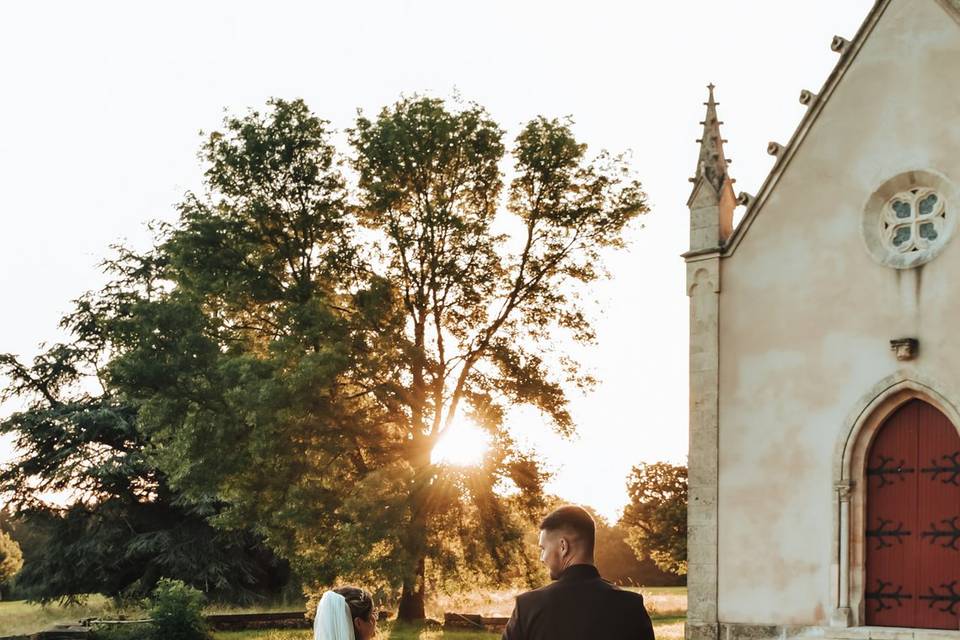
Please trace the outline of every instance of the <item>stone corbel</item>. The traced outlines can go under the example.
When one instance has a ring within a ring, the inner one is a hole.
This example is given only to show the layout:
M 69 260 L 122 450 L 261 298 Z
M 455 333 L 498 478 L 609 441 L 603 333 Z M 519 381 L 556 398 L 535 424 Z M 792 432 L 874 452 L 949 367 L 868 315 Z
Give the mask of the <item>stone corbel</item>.
M 799 99 L 800 104 L 805 106 L 809 106 L 817 99 L 817 94 L 805 89 L 801 91 Z
M 831 50 L 836 53 L 842 54 L 846 52 L 850 45 L 850 41 L 838 35 L 833 37 L 831 44 Z
M 890 340 L 891 351 L 893 350 L 898 360 L 903 361 L 912 360 L 917 357 L 919 342 L 917 338 L 899 338 Z

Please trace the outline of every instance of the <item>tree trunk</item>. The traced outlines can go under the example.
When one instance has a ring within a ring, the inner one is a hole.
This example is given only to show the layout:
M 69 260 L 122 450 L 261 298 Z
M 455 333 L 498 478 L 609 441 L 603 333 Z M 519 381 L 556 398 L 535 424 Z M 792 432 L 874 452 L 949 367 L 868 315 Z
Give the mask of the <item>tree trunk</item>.
M 413 579 L 404 579 L 403 588 L 398 611 L 398 619 L 405 622 L 425 620 L 425 587 L 424 571 L 426 562 L 422 556 L 417 563 L 417 569 Z
M 430 448 L 427 442 L 420 442 L 413 445 L 409 459 L 414 472 L 414 485 L 410 498 L 411 519 L 404 537 L 404 546 L 410 560 L 403 581 L 403 588 L 399 605 L 398 619 L 405 621 L 416 621 L 425 619 L 425 561 L 427 548 L 430 494 L 432 490 L 432 470 L 430 462 Z

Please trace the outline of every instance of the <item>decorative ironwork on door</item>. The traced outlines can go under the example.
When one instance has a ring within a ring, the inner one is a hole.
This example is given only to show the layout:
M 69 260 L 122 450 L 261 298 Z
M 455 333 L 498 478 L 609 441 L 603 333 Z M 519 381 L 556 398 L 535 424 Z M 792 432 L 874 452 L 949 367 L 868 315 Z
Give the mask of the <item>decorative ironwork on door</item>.
M 898 409 L 879 430 L 870 450 L 866 475 L 867 487 L 866 567 L 865 612 L 867 625 L 925 628 L 960 629 L 960 438 L 951 422 L 933 406 L 914 399 Z

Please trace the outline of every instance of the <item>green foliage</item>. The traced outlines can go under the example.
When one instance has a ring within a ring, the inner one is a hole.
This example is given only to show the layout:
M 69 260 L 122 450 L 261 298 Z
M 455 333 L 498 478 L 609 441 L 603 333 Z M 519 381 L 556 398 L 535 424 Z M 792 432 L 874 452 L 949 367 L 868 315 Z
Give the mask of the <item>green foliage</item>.
M 201 592 L 177 580 L 161 579 L 148 601 L 148 612 L 153 623 L 154 637 L 165 640 L 204 640 L 210 636 L 202 615 L 204 597 Z
M 209 640 L 212 636 L 203 617 L 203 607 L 205 599 L 203 593 L 179 580 L 164 579 L 159 580 L 156 587 L 142 603 L 151 622 L 142 624 L 102 625 L 94 630 L 94 640 Z
M 615 584 L 635 586 L 640 585 L 645 586 L 680 585 L 685 583 L 683 578 L 661 569 L 649 558 L 638 558 L 632 547 L 628 543 L 628 530 L 618 522 L 611 524 L 601 517 L 594 516 L 597 522 L 597 532 L 595 552 L 595 562 L 602 576 Z
M 639 558 L 651 558 L 660 569 L 679 575 L 687 575 L 687 467 L 663 462 L 649 464 L 643 463 L 633 468 L 628 480 L 627 487 L 630 500 L 619 523 L 628 530 L 627 540 Z
M 37 464 L 20 468 L 8 482 L 21 496 L 38 475 L 51 487 L 84 487 L 95 495 L 121 495 L 138 504 L 170 498 L 169 504 L 204 508 L 202 516 L 225 532 L 239 532 L 250 524 L 308 580 L 319 585 L 349 580 L 390 592 L 402 588 L 401 618 L 422 618 L 424 590 L 453 576 L 497 582 L 529 578 L 537 572 L 523 546 L 524 534 L 543 507 L 544 474 L 536 457 L 517 448 L 503 419 L 510 405 L 534 405 L 565 435 L 574 431 L 565 389 L 592 383 L 557 347 L 565 337 L 588 342 L 594 337 L 580 294 L 603 273 L 603 251 L 621 246 L 625 225 L 646 210 L 644 195 L 621 159 L 602 154 L 591 160 L 567 121 L 537 118 L 522 128 L 509 153 L 500 128 L 481 107 L 416 97 L 401 100 L 371 119 L 361 115 L 347 135 L 352 149 L 348 163 L 336 153 L 327 123 L 313 115 L 302 101 L 272 100 L 265 111 L 226 118 L 222 129 L 207 136 L 201 155 L 207 166 L 205 191 L 185 197 L 177 224 L 159 226 L 156 245 L 143 255 L 124 251 L 106 265 L 114 280 L 101 291 L 85 297 L 64 324 L 78 340 L 27 369 L 11 358 L 4 365 L 21 384 L 12 393 L 37 395 L 44 412 L 9 420 L 4 430 L 38 435 L 24 440 Z M 94 478 L 66 469 L 53 475 L 38 436 L 59 431 L 64 421 L 83 454 L 93 449 L 88 433 L 105 434 L 109 465 L 98 467 Z M 488 431 L 493 445 L 481 466 L 459 469 L 432 463 L 429 455 L 439 439 L 465 417 Z M 60 401 L 84 368 L 93 372 L 104 393 Z M 509 164 L 514 179 L 507 185 L 500 168 Z M 53 412 L 78 412 L 65 421 Z M 109 480 L 116 491 L 99 490 Z
M 564 435 L 573 431 L 563 383 L 586 386 L 592 381 L 579 373 L 577 365 L 553 350 L 561 334 L 586 342 L 594 336 L 578 300 L 576 286 L 594 281 L 602 272 L 601 249 L 620 245 L 624 226 L 645 209 L 644 196 L 619 159 L 586 160 L 586 147 L 575 140 L 568 122 L 538 118 L 525 125 L 511 150 L 514 179 L 506 188 L 506 212 L 500 217 L 504 184 L 500 169 L 506 149 L 501 130 L 481 107 L 469 104 L 453 111 L 439 99 L 409 98 L 381 111 L 375 120 L 361 117 L 350 134 L 361 193 L 362 224 L 382 235 L 380 272 L 394 287 L 404 319 L 403 332 L 394 338 L 398 357 L 394 368 L 381 372 L 380 388 L 400 391 L 382 396 L 403 409 L 402 429 L 411 443 L 404 457 L 414 471 L 408 526 L 402 538 L 408 559 L 400 617 L 415 618 L 422 603 L 423 556 L 434 556 L 430 533 L 447 517 L 464 550 L 482 547 L 500 573 L 517 554 L 522 536 L 492 489 L 501 480 L 519 487 L 521 495 L 538 496 L 543 478 L 532 458 L 518 456 L 503 422 L 507 406 L 518 403 L 536 406 Z M 490 431 L 496 444 L 483 474 L 477 474 L 461 494 L 473 499 L 474 516 L 443 499 L 449 480 L 429 466 L 429 451 L 456 420 L 462 403 L 468 417 Z M 498 216 L 519 230 L 512 238 L 496 231 Z M 468 532 L 484 532 L 479 541 Z
M 18 397 L 28 407 L 0 422 L 0 432 L 13 433 L 21 459 L 0 470 L 0 493 L 9 493 L 13 530 L 24 543 L 25 567 L 14 584 L 18 596 L 43 601 L 77 599 L 90 592 L 117 597 L 140 597 L 147 594 L 161 576 L 182 578 L 218 597 L 243 600 L 279 588 L 289 571 L 250 531 L 219 532 L 207 520 L 222 510 L 222 502 L 208 497 L 191 501 L 170 487 L 169 481 L 150 456 L 148 439 L 139 422 L 140 405 L 112 385 L 102 365 L 131 330 L 124 316 L 134 297 L 118 283 L 101 296 L 85 296 L 62 324 L 75 337 L 72 343 L 52 346 L 27 366 L 11 355 L 0 355 L 0 368 L 9 381 L 2 398 Z M 45 501 L 52 493 L 65 493 L 73 500 L 65 507 Z
M 0 583 L 8 581 L 12 578 L 20 571 L 23 566 L 23 555 L 20 547 L 5 531 L 0 531 Z

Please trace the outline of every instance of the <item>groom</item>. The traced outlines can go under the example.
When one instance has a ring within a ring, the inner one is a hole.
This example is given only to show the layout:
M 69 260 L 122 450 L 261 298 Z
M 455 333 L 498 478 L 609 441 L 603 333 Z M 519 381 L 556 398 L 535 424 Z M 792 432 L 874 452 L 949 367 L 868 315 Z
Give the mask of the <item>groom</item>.
M 654 640 L 653 628 L 640 594 L 621 589 L 602 579 L 594 564 L 595 523 L 587 511 L 577 506 L 563 506 L 550 513 L 540 524 L 540 559 L 548 568 L 553 582 L 545 587 L 518 595 L 512 615 L 502 636 L 503 640 L 586 640 L 602 638 L 606 640 Z

